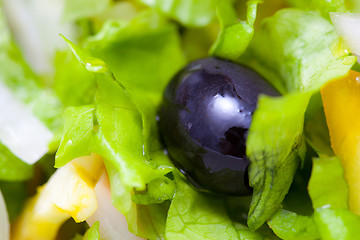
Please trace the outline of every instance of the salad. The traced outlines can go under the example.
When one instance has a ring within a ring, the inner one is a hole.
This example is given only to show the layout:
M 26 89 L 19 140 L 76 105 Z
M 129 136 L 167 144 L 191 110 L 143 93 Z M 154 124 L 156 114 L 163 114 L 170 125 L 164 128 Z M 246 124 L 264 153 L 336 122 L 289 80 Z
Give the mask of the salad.
M 1 0 L 0 9 L 0 240 L 99 240 L 138 239 L 197 240 L 214 239 L 218 240 L 271 239 L 305 240 L 360 239 L 360 180 L 359 147 L 360 66 L 357 60 L 360 50 L 360 2 L 356 0 L 169 0 Z M 213 132 L 221 134 L 217 140 Z

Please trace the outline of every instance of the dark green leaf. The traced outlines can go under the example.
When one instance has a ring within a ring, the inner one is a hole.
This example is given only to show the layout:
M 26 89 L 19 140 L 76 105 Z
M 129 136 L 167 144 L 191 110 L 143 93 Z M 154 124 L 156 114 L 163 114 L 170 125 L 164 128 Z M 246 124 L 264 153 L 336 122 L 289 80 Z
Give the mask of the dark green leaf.
M 9 216 L 10 221 L 12 221 L 16 219 L 22 210 L 25 203 L 27 197 L 26 190 L 26 182 L 15 182 L 1 181 L 0 184 L 0 189 L 3 195 L 6 205 Z

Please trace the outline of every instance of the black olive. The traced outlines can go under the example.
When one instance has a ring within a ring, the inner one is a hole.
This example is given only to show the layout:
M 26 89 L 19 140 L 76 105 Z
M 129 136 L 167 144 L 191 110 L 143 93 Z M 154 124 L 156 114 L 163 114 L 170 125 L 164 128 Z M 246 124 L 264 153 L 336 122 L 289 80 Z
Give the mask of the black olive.
M 246 139 L 259 94 L 264 94 L 272 96 L 279 96 L 278 92 L 258 74 L 247 67 L 228 61 L 215 58 L 208 58 L 191 62 L 174 77 L 165 90 L 163 102 L 159 111 L 159 128 L 170 157 L 179 170 L 186 175 L 189 181 L 199 188 L 216 193 L 228 195 L 247 195 L 252 193 L 248 183 L 247 169 L 249 162 L 246 156 Z

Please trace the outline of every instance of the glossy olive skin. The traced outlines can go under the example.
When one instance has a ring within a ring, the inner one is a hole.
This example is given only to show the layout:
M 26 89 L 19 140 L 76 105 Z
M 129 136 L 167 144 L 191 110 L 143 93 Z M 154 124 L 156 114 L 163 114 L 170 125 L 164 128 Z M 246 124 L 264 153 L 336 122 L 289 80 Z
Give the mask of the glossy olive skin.
M 247 168 L 249 164 L 246 154 L 246 138 L 251 122 L 253 113 L 256 107 L 258 97 L 261 93 L 272 96 L 276 96 L 280 94 L 258 74 L 249 68 L 228 61 L 215 58 L 207 58 L 192 62 L 183 69 L 174 77 L 165 90 L 163 102 L 159 111 L 159 128 L 171 159 L 181 172 L 185 174 L 189 181 L 201 189 L 220 194 L 241 196 L 251 194 L 251 189 L 248 184 Z

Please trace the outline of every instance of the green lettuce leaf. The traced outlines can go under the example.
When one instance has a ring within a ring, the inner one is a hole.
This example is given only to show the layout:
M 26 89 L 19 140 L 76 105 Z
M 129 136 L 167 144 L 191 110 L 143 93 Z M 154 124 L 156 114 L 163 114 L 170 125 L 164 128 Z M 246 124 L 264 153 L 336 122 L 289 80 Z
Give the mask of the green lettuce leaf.
M 356 239 L 356 236 L 358 236 L 360 227 L 360 218 L 347 209 L 346 209 L 317 208 L 314 214 L 314 218 L 319 230 L 322 239 L 335 240 L 349 240 Z
M 149 159 L 154 156 L 146 155 L 144 151 L 145 146 L 148 145 L 146 141 L 143 137 L 143 124 L 141 115 L 134 105 L 130 105 L 130 99 L 126 99 L 127 95 L 117 84 L 115 81 L 99 81 L 99 89 L 96 102 L 96 119 L 98 123 L 98 128 L 95 135 L 96 147 L 97 152 L 106 159 L 110 160 L 113 164 L 121 173 L 122 180 L 126 186 L 131 186 L 141 190 L 146 189 L 146 184 L 152 180 L 169 172 L 173 168 L 170 166 L 156 165 L 156 159 Z
M 144 146 L 148 143 L 144 140 L 143 129 L 142 115 L 137 109 L 131 97 L 121 83 L 116 80 L 105 63 L 102 60 L 91 57 L 75 45 L 68 41 L 69 45 L 82 64 L 90 71 L 97 73 L 97 78 L 98 90 L 96 94 L 95 105 L 77 108 L 70 108 L 69 121 L 66 121 L 65 132 L 58 152 L 56 156 L 56 167 L 62 166 L 76 157 L 94 152 L 98 153 L 111 163 L 121 174 L 121 179 L 125 186 L 129 186 L 144 190 L 146 183 L 169 172 L 172 167 L 160 166 L 151 161 L 144 152 Z M 161 172 L 160 175 L 156 174 L 157 171 Z
M 180 47 L 180 42 L 176 26 L 167 22 L 157 14 L 153 12 L 143 12 L 130 22 L 116 21 L 109 21 L 97 35 L 88 39 L 85 44 L 86 48 L 94 56 L 104 60 L 109 66 L 117 80 L 123 84 L 131 96 L 137 109 L 141 112 L 144 128 L 144 138 L 148 144 L 144 144 L 146 155 L 149 152 L 158 152 L 157 156 L 166 162 L 167 157 L 164 159 L 162 147 L 159 141 L 156 119 L 158 105 L 162 99 L 162 94 L 167 84 L 173 75 L 184 65 L 185 61 L 184 56 Z
M 100 240 L 101 238 L 100 239 L 99 225 L 100 225 L 98 221 L 96 221 L 86 232 L 84 236 L 83 240 Z
M 348 187 L 343 175 L 343 169 L 340 160 L 336 157 L 322 157 L 313 161 L 313 168 L 311 178 L 309 184 L 309 193 L 312 200 L 315 211 L 314 214 L 314 219 L 320 233 L 322 239 L 327 239 L 331 240 L 340 239 L 354 239 L 354 236 L 358 235 L 360 227 L 360 217 L 352 213 L 348 208 Z
M 221 29 L 218 37 L 216 41 L 213 45 L 210 50 L 210 54 L 220 57 L 228 59 L 235 60 L 245 51 L 251 40 L 253 36 L 254 32 L 254 25 L 256 17 L 257 4 L 263 2 L 260 0 L 251 0 L 247 2 L 248 7 L 247 10 L 247 21 L 238 21 L 237 13 L 235 9 L 232 5 L 232 2 L 228 0 L 220 0 L 217 5 L 216 11 L 220 24 Z
M 330 22 L 319 15 L 318 13 L 296 9 L 284 9 L 277 12 L 274 16 L 263 21 L 259 30 L 254 36 L 254 40 L 247 55 L 252 54 L 251 58 L 243 58 L 244 64 L 248 63 L 264 76 L 282 93 L 289 92 L 316 90 L 329 80 L 345 75 L 357 59 L 353 56 L 349 56 L 347 49 L 339 44 L 339 38 L 335 31 L 334 27 Z
M 248 239 L 248 240 L 263 239 L 263 237 L 257 233 L 251 231 L 245 226 L 232 221 L 229 217 L 226 210 L 224 199 L 213 195 L 210 196 L 204 193 L 200 193 L 178 176 L 174 175 L 176 183 L 176 191 L 168 213 L 168 217 L 166 225 L 166 239 L 172 239 L 183 240 L 192 239 L 203 240 L 220 239 L 224 240 L 229 239 L 233 240 Z
M 169 209 L 170 202 L 167 201 L 160 204 L 137 205 L 137 219 L 136 217 L 138 228 L 137 235 L 144 238 L 153 239 L 165 239 L 165 234 L 166 222 Z
M 312 174 L 308 185 L 310 197 L 311 197 L 314 209 L 320 208 L 325 206 L 331 208 L 335 208 L 348 209 L 348 187 L 343 175 L 343 171 L 342 166 L 338 158 L 334 157 L 324 157 L 322 158 L 314 158 L 313 163 Z
M 56 52 L 55 63 L 55 70 L 54 89 L 57 95 L 60 99 L 64 106 L 79 106 L 93 103 L 95 94 L 96 86 L 95 74 L 88 71 L 81 65 L 72 52 L 70 50 L 66 51 Z
M 173 19 L 178 21 L 182 24 L 189 27 L 195 27 L 204 26 L 210 23 L 215 17 L 215 12 L 217 0 L 163 0 L 139 0 L 143 3 L 152 8 Z
M 169 80 L 172 76 L 184 63 L 184 59 L 179 44 L 176 28 L 172 24 L 168 24 L 156 14 L 152 12 L 147 12 L 140 15 L 135 19 L 127 23 L 111 21 L 106 24 L 101 32 L 95 36 L 87 40 L 87 49 L 95 56 L 105 60 L 113 71 L 116 79 L 124 85 L 131 96 L 137 109 L 141 112 L 144 128 L 144 137 L 149 144 L 144 144 L 146 153 L 150 151 L 149 147 L 155 152 L 161 148 L 159 143 L 155 119 L 157 107 L 162 98 L 162 93 Z M 157 155 L 161 158 L 161 153 Z
M 289 240 L 316 240 L 320 238 L 318 230 L 313 217 L 309 216 L 302 216 L 292 212 L 281 209 L 272 217 L 268 224 L 275 234 L 282 239 Z
M 169 23 L 156 13 L 151 11 L 147 11 L 138 14 L 136 18 L 128 22 L 120 21 L 108 21 L 97 35 L 86 39 L 85 47 L 92 55 L 105 61 L 113 72 L 116 79 L 124 85 L 132 95 L 145 95 L 157 104 L 162 99 L 162 93 L 170 78 L 186 63 L 180 45 L 180 40 L 178 35 L 176 26 Z
M 87 229 L 84 235 L 77 233 L 76 234 L 71 240 L 99 240 L 101 239 L 99 227 L 100 225 L 99 221 L 96 221 L 91 227 Z M 64 239 L 62 238 L 60 237 L 60 239 Z
M 148 183 L 145 191 L 135 191 L 133 196 L 132 197 L 132 201 L 133 201 L 138 204 L 142 204 L 144 205 L 156 203 L 161 203 L 167 200 L 172 200 L 174 194 L 175 188 L 176 187 L 174 181 L 165 176 L 163 176 L 163 177 L 155 179 Z
M 56 154 L 55 161 L 55 167 L 58 168 L 64 165 L 73 159 L 77 157 L 86 155 L 90 153 L 90 152 L 93 135 L 97 127 L 95 117 L 95 105 L 87 105 L 89 106 L 75 107 L 71 107 L 66 109 L 64 116 L 65 120 L 64 133 L 62 137 L 60 145 Z
M 105 11 L 110 5 L 112 1 L 110 0 L 100 0 L 102 1 L 94 0 L 65 0 L 64 2 L 63 19 L 65 21 L 72 21 L 84 18 L 91 17 L 98 15 Z
M 253 197 L 249 212 L 248 225 L 251 229 L 257 229 L 279 209 L 280 205 L 288 191 L 301 158 L 304 158 L 304 148 L 302 132 L 304 116 L 311 93 L 303 93 L 299 94 L 294 94 L 276 98 L 265 96 L 260 96 L 257 109 L 254 114 L 247 141 L 247 155 L 251 162 L 249 169 L 249 178 L 250 184 L 253 188 Z

